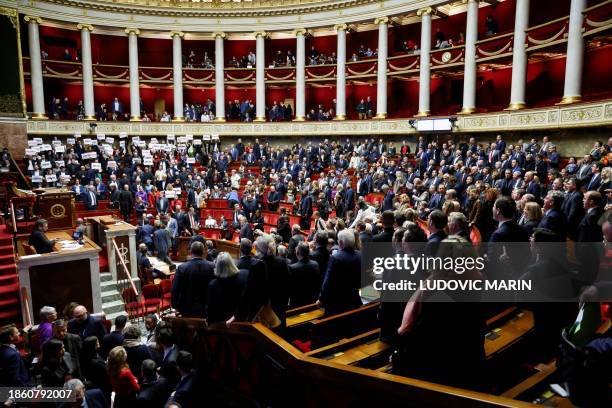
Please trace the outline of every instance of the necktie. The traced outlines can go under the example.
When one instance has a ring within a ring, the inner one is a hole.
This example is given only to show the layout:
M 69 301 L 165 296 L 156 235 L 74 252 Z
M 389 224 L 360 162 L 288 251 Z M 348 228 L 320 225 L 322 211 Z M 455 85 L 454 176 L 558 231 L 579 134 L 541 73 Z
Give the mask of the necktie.
M 92 203 L 92 205 L 95 205 L 96 204 L 96 200 L 95 195 L 93 192 L 90 192 Z

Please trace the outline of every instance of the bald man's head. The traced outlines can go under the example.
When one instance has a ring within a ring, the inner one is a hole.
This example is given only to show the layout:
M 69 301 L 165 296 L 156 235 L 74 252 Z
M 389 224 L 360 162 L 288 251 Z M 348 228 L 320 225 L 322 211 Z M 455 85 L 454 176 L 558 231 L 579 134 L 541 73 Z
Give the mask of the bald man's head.
M 78 305 L 73 311 L 73 316 L 78 322 L 82 322 L 87 319 L 88 315 L 87 309 L 82 305 Z

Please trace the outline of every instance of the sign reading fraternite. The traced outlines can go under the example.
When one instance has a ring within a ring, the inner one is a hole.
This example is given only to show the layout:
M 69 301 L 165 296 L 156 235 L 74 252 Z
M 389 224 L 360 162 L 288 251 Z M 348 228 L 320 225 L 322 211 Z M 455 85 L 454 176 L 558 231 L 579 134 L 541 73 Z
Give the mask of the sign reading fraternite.
M 0 81 L 0 116 L 11 117 L 25 117 L 24 91 L 21 63 L 19 18 L 15 9 L 0 7 L 0 38 L 2 38 L 2 47 L 0 47 L 0 77 L 3 81 Z

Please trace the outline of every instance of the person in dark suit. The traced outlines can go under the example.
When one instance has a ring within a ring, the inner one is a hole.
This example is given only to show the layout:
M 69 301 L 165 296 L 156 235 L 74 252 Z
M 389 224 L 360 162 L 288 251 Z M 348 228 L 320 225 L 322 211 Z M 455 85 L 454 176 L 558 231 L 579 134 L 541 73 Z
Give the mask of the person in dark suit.
M 550 230 L 557 236 L 558 242 L 565 242 L 567 235 L 567 220 L 564 214 L 561 210 L 564 198 L 564 194 L 559 191 L 550 191 L 546 196 L 544 200 L 544 218 L 539 222 L 538 228 Z
M 360 276 L 361 270 L 361 254 L 354 249 L 355 243 L 355 237 L 353 232 L 345 229 L 338 233 L 338 240 L 339 250 L 329 258 L 328 265 L 317 304 L 325 309 L 325 314 L 330 315 L 335 314 L 358 307 L 362 305 L 361 299 L 359 293 L 361 282 Z
M 165 378 L 168 382 L 169 389 L 174 389 L 180 378 L 177 365 L 177 361 L 180 350 L 174 341 L 174 336 L 170 327 L 162 327 L 157 334 L 157 344 L 162 348 L 161 356 L 161 360 L 159 372 L 161 376 Z
M 107 332 L 99 317 L 95 317 L 89 314 L 87 310 L 84 306 L 80 305 L 73 310 L 73 318 L 68 323 L 68 332 L 78 335 L 82 340 L 90 336 L 94 336 L 98 338 L 99 342 L 102 343 L 103 339 Z
M 141 379 L 141 366 L 143 361 L 147 359 L 153 359 L 153 355 L 151 349 L 141 342 L 142 335 L 141 328 L 137 325 L 129 325 L 124 330 L 124 341 L 123 346 L 127 354 L 127 363 L 131 371 L 137 378 Z
M 270 305 L 273 310 L 281 322 L 281 328 L 285 326 L 285 314 L 289 299 L 288 282 L 289 273 L 286 260 L 280 257 L 276 256 L 276 246 L 273 238 L 269 235 L 263 235 L 258 237 L 254 244 L 258 257 L 264 262 L 266 266 Z
M 229 321 L 252 321 L 262 306 L 266 305 L 269 301 L 269 296 L 268 279 L 266 265 L 262 260 L 252 257 L 252 241 L 248 239 L 241 239 L 240 244 L 240 250 L 241 256 L 237 263 L 238 270 L 248 270 L 245 288 L 239 303 L 235 314 Z
M 561 210 L 566 216 L 568 223 L 568 236 L 575 241 L 577 240 L 578 226 L 580 223 L 584 214 L 583 201 L 583 195 L 577 188 L 577 182 L 575 178 L 571 176 L 565 183 L 566 194 L 562 205 Z
M 191 246 L 190 250 L 192 257 L 189 261 L 179 265 L 176 272 L 171 291 L 171 297 L 172 307 L 180 312 L 183 317 L 195 317 L 202 318 L 205 314 L 205 308 L 207 301 L 206 296 L 209 283 L 214 277 L 214 265 L 210 262 L 206 260 L 205 246 L 200 242 L 195 241 Z
M 194 207 L 195 206 L 190 206 L 188 211 L 183 217 L 183 224 L 184 230 L 189 236 L 197 235 L 200 227 L 200 218 Z
M 133 210 L 134 204 L 134 198 L 132 194 L 129 189 L 129 184 L 125 184 L 123 190 L 119 194 L 118 200 L 119 202 L 119 206 L 122 216 L 123 214 L 124 221 L 129 222 Z
M 63 343 L 65 351 L 65 356 L 69 354 L 73 371 L 73 372 L 76 377 L 80 377 L 80 356 L 82 348 L 82 341 L 79 335 L 68 332 L 67 322 L 62 319 L 58 319 L 53 322 L 53 338 L 59 340 Z
M 45 233 L 48 229 L 48 221 L 44 219 L 40 219 L 36 221 L 34 230 L 31 234 L 28 241 L 29 245 L 33 246 L 38 254 L 51 253 L 54 249 L 54 245 L 60 239 L 51 240 L 47 239 Z
M 124 315 L 120 315 L 115 318 L 115 330 L 112 331 L 104 336 L 101 345 L 101 353 L 102 357 L 107 358 L 108 354 L 114 347 L 122 345 L 124 340 L 123 330 L 127 323 L 127 317 Z
M 525 255 L 529 250 L 528 245 L 529 237 L 525 229 L 517 224 L 514 220 L 514 216 L 516 211 L 516 205 L 515 201 L 508 197 L 500 197 L 495 202 L 493 209 L 493 217 L 498 223 L 498 228 L 493 232 L 489 241 L 490 244 L 487 256 L 492 265 L 498 265 L 499 269 L 494 266 L 488 269 L 501 274 L 505 273 L 511 275 L 523 271 L 529 259 Z
M 292 263 L 296 262 L 297 260 L 296 252 L 295 251 L 299 243 L 304 242 L 304 238 L 300 231 L 300 226 L 296 224 L 292 228 L 292 235 L 289 241 L 288 248 L 287 246 L 288 257 Z
M 310 229 L 311 218 L 313 213 L 313 199 L 312 197 L 305 188 L 302 192 L 302 197 L 300 202 L 300 206 L 299 215 L 301 216 L 300 223 L 301 228 L 305 230 Z
M 67 381 L 64 385 L 64 389 L 72 390 L 75 400 L 71 402 L 65 402 L 57 405 L 60 408 L 79 408 L 85 406 L 89 408 L 108 408 L 110 405 L 110 399 L 105 396 L 102 390 L 95 388 L 87 389 L 81 380 L 74 378 Z
M 392 242 L 393 235 L 394 233 L 394 229 L 395 219 L 393 211 L 389 210 L 385 210 L 382 215 L 383 231 L 376 235 L 372 238 L 372 242 L 385 242 L 389 243 Z
M 28 371 L 16 345 L 19 341 L 19 331 L 13 323 L 0 328 L 0 385 L 7 387 L 28 387 L 32 385 L 29 376 Z
M 603 213 L 602 205 L 603 203 L 603 197 L 599 192 L 593 191 L 589 191 L 584 195 L 583 204 L 586 213 L 578 226 L 577 242 L 602 242 L 603 238 L 603 233 L 601 227 L 597 224 Z
M 88 191 L 84 194 L 85 198 L 86 209 L 90 211 L 95 210 L 97 209 L 98 205 L 98 200 L 96 194 L 95 188 L 93 185 L 89 185 L 87 190 Z
M 177 358 L 177 365 L 180 375 L 180 379 L 176 387 L 176 389 L 169 399 L 169 400 L 180 404 L 180 407 L 185 408 L 189 408 L 199 406 L 197 399 L 199 394 L 197 391 L 196 376 L 192 354 L 186 351 L 179 351 Z
M 217 256 L 214 273 L 215 277 L 208 285 L 206 315 L 208 324 L 219 322 L 225 322 L 235 315 L 243 294 L 248 277 L 248 269 L 239 270 L 230 256 L 228 252 L 220 252 Z
M 309 255 L 310 251 L 308 244 L 304 242 L 300 242 L 295 249 L 297 261 L 293 264 L 289 265 L 289 308 L 293 308 L 313 303 L 317 300 L 321 282 L 319 266 L 316 261 L 312 260 Z
M 440 210 L 433 210 L 428 217 L 428 229 L 430 234 L 424 250 L 427 255 L 434 256 L 437 252 L 440 244 L 447 236 L 445 229 L 448 223 L 448 218 L 446 214 Z
M 168 382 L 165 378 L 158 375 L 156 364 L 152 359 L 143 360 L 141 367 L 142 379 L 140 383 L 142 385 L 136 401 L 136 406 L 139 408 L 163 408 L 170 395 L 171 391 L 169 387 Z
M 240 217 L 239 215 L 240 235 L 240 239 L 246 238 L 252 241 L 254 238 L 253 231 L 250 225 L 247 220 L 246 216 L 242 215 Z
M 90 388 L 96 388 L 102 390 L 107 400 L 110 400 L 111 394 L 111 387 L 106 365 L 105 360 L 100 356 L 99 351 L 100 347 L 97 339 L 95 336 L 91 336 L 83 340 L 82 348 L 80 356 L 80 366 L 82 377 Z
M 267 198 L 268 204 L 267 203 L 268 209 L 268 211 L 276 212 L 277 211 L 279 207 L 280 201 L 282 197 L 280 193 L 276 191 L 275 185 L 271 185 L 270 188 L 270 192 L 269 190 Z
M 165 197 L 165 192 L 162 190 L 159 197 L 156 201 L 156 209 L 159 214 L 164 214 L 168 212 L 170 206 L 168 198 Z
M 286 214 L 282 214 L 278 219 L 277 224 L 277 232 L 282 238 L 284 243 L 288 243 L 291 238 L 291 228 L 289 224 L 289 220 L 287 215 Z

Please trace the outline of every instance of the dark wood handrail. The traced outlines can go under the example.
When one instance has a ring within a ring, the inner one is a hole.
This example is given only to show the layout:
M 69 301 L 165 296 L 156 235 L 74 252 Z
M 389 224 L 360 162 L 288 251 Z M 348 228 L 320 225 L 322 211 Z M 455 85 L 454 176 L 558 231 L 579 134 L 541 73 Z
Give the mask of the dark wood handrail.
M 29 180 L 23 173 L 12 156 L 13 155 L 9 155 L 10 159 L 11 165 L 15 167 L 19 175 L 19 179 L 22 183 L 23 184 L 19 187 L 30 190 L 31 188 L 31 184 Z

